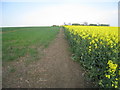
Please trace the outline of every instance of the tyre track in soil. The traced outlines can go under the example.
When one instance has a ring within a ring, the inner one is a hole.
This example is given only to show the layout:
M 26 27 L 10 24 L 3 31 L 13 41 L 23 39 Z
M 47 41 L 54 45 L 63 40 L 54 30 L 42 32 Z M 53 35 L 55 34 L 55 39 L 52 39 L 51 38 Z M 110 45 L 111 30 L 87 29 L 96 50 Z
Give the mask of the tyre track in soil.
M 69 50 L 68 49 L 69 46 L 68 43 L 65 38 L 63 29 L 61 28 L 60 27 L 60 31 L 56 38 L 49 46 L 49 47 L 43 50 L 44 54 L 41 59 L 37 61 L 32 63 L 26 67 L 22 62 L 22 64 L 18 63 L 19 64 L 13 64 L 18 67 L 16 72 L 14 74 L 10 74 L 9 77 L 5 77 L 3 83 L 4 83 L 3 86 L 4 88 L 8 87 L 17 88 L 88 88 L 91 86 L 90 83 L 84 80 L 84 72 L 80 65 L 76 62 L 74 62 L 71 58 L 71 54 Z

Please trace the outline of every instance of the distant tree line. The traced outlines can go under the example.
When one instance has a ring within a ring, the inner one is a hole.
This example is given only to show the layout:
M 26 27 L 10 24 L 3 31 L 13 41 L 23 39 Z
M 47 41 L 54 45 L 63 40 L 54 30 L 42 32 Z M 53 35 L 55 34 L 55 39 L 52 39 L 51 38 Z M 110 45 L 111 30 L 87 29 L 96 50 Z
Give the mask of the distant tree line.
M 64 25 L 70 25 L 83 26 L 111 26 L 108 24 L 89 24 L 86 22 L 82 23 L 84 24 L 75 23 L 69 24 L 71 23 L 67 24 L 64 23 Z
M 111 26 L 108 24 L 86 24 L 88 25 L 84 24 L 74 23 L 71 25 L 82 26 Z
M 51 25 L 54 27 L 60 26 L 58 25 Z

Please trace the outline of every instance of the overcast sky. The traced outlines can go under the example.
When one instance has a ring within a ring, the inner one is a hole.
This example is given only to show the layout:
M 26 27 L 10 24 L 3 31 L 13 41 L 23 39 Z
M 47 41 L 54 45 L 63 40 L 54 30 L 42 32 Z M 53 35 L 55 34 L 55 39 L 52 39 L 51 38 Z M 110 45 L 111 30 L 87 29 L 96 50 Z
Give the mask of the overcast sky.
M 2 15 L 0 19 L 2 18 L 2 26 L 47 26 L 55 24 L 60 25 L 64 24 L 64 22 L 69 23 L 81 23 L 85 22 L 92 23 L 102 23 L 109 24 L 112 26 L 118 26 L 118 2 L 119 0 L 80 0 L 2 0 L 0 7 L 2 7 Z

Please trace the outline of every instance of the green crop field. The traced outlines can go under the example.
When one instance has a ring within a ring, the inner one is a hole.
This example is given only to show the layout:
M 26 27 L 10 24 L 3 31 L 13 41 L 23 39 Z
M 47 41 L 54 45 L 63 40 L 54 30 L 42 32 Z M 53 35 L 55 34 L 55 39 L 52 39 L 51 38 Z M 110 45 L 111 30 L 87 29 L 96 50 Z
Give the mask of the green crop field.
M 24 57 L 29 56 L 31 58 L 36 58 L 38 55 L 38 48 L 46 48 L 49 44 L 56 36 L 59 31 L 59 27 L 11 27 L 7 28 L 2 28 L 2 58 L 3 62 L 6 61 L 18 60 L 20 57 Z

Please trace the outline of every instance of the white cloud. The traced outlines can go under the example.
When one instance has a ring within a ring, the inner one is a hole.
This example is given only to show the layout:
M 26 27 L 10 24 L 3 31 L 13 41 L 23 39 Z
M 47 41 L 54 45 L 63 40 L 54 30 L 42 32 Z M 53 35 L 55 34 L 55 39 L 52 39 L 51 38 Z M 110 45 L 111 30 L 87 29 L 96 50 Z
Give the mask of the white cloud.
M 41 10 L 39 10 L 39 7 L 37 10 L 33 11 L 31 11 L 24 16 L 24 21 L 25 19 L 24 23 L 31 25 L 48 25 L 59 24 L 63 24 L 63 22 L 65 22 L 70 23 L 68 22 L 75 23 L 73 22 L 81 23 L 86 21 L 90 23 L 108 23 L 112 24 L 112 22 L 117 22 L 116 18 L 117 16 L 117 10 L 112 11 L 110 10 L 100 10 L 96 8 L 91 7 L 82 5 L 73 5 L 67 4 L 69 5 L 64 4 L 66 5 L 60 5 L 48 7 L 46 7 Z

